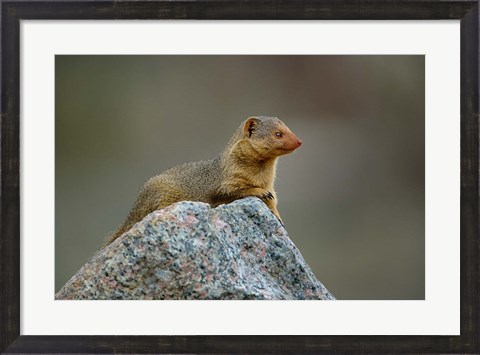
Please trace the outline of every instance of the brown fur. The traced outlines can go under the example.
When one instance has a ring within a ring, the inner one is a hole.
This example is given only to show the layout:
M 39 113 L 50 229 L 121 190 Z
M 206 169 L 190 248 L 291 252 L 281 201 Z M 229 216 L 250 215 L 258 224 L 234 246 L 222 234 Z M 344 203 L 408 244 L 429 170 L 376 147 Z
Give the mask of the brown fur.
M 284 123 L 277 118 L 260 116 L 249 118 L 242 123 L 220 155 L 210 160 L 183 164 L 172 168 L 159 175 L 150 178 L 141 189 L 140 193 L 124 223 L 108 240 L 108 244 L 115 240 L 148 214 L 154 211 L 183 200 L 198 201 L 208 203 L 215 207 L 248 196 L 256 196 L 262 199 L 277 218 L 281 221 L 280 215 L 277 209 L 277 201 L 274 186 L 277 158 L 282 155 L 290 153 L 299 147 L 302 143 Z M 281 132 L 281 137 L 276 136 L 276 132 Z

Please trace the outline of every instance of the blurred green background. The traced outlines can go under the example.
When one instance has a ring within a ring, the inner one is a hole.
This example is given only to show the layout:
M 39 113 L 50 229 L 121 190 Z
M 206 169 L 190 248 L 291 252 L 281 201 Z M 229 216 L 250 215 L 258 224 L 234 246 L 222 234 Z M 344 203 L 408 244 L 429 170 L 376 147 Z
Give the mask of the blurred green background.
M 76 56 L 57 55 L 55 61 L 55 190 L 55 286 L 57 291 L 101 247 L 106 237 L 117 228 L 126 216 L 140 187 L 146 179 L 176 164 L 210 158 L 219 152 L 242 121 L 251 115 L 278 116 L 305 142 L 296 152 L 279 160 L 276 186 L 280 211 L 290 236 L 320 281 L 339 299 L 424 299 L 424 75 L 424 56 Z

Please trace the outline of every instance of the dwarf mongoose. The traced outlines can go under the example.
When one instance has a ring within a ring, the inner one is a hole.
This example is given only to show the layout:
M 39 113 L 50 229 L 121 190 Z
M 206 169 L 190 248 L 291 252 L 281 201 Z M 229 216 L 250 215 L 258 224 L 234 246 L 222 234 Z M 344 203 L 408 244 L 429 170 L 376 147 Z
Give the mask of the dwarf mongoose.
M 292 152 L 301 146 L 302 142 L 282 121 L 274 117 L 257 116 L 249 118 L 242 123 L 221 153 L 217 156 L 210 160 L 188 163 L 176 166 L 148 180 L 141 189 L 139 194 L 127 218 L 123 224 L 108 240 L 108 244 L 130 229 L 135 223 L 143 219 L 147 214 L 177 202 L 187 200 L 209 203 L 214 207 L 248 196 L 256 196 L 263 200 L 277 218 L 283 223 L 277 210 L 277 200 L 274 188 L 277 158 L 281 156 Z

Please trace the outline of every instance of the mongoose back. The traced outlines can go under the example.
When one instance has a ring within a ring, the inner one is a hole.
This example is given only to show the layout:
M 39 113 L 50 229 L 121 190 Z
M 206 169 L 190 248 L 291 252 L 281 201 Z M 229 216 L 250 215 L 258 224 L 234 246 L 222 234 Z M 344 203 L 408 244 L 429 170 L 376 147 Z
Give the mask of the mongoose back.
M 208 203 L 214 207 L 248 196 L 256 196 L 263 200 L 276 217 L 283 223 L 277 208 L 277 200 L 274 188 L 277 158 L 281 156 L 292 152 L 301 146 L 302 142 L 282 121 L 274 117 L 257 116 L 249 118 L 241 124 L 221 153 L 210 160 L 188 163 L 176 166 L 158 175 L 151 178 L 143 185 L 135 202 L 124 223 L 108 240 L 109 244 L 128 230 L 147 215 L 154 211 L 180 201 L 198 201 Z

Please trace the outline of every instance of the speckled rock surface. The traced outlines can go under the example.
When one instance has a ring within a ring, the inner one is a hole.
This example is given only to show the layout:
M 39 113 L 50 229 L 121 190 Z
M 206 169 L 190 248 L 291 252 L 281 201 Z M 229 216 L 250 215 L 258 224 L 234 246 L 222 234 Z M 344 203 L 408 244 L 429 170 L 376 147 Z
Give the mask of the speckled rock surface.
M 250 197 L 213 209 L 207 204 L 195 202 L 181 202 L 152 213 L 111 244 L 99 252 L 72 277 L 56 295 L 56 299 L 72 300 L 135 299 L 254 299 L 273 300 L 334 299 L 333 295 L 318 281 L 298 250 L 289 238 L 286 231 L 261 200 Z

